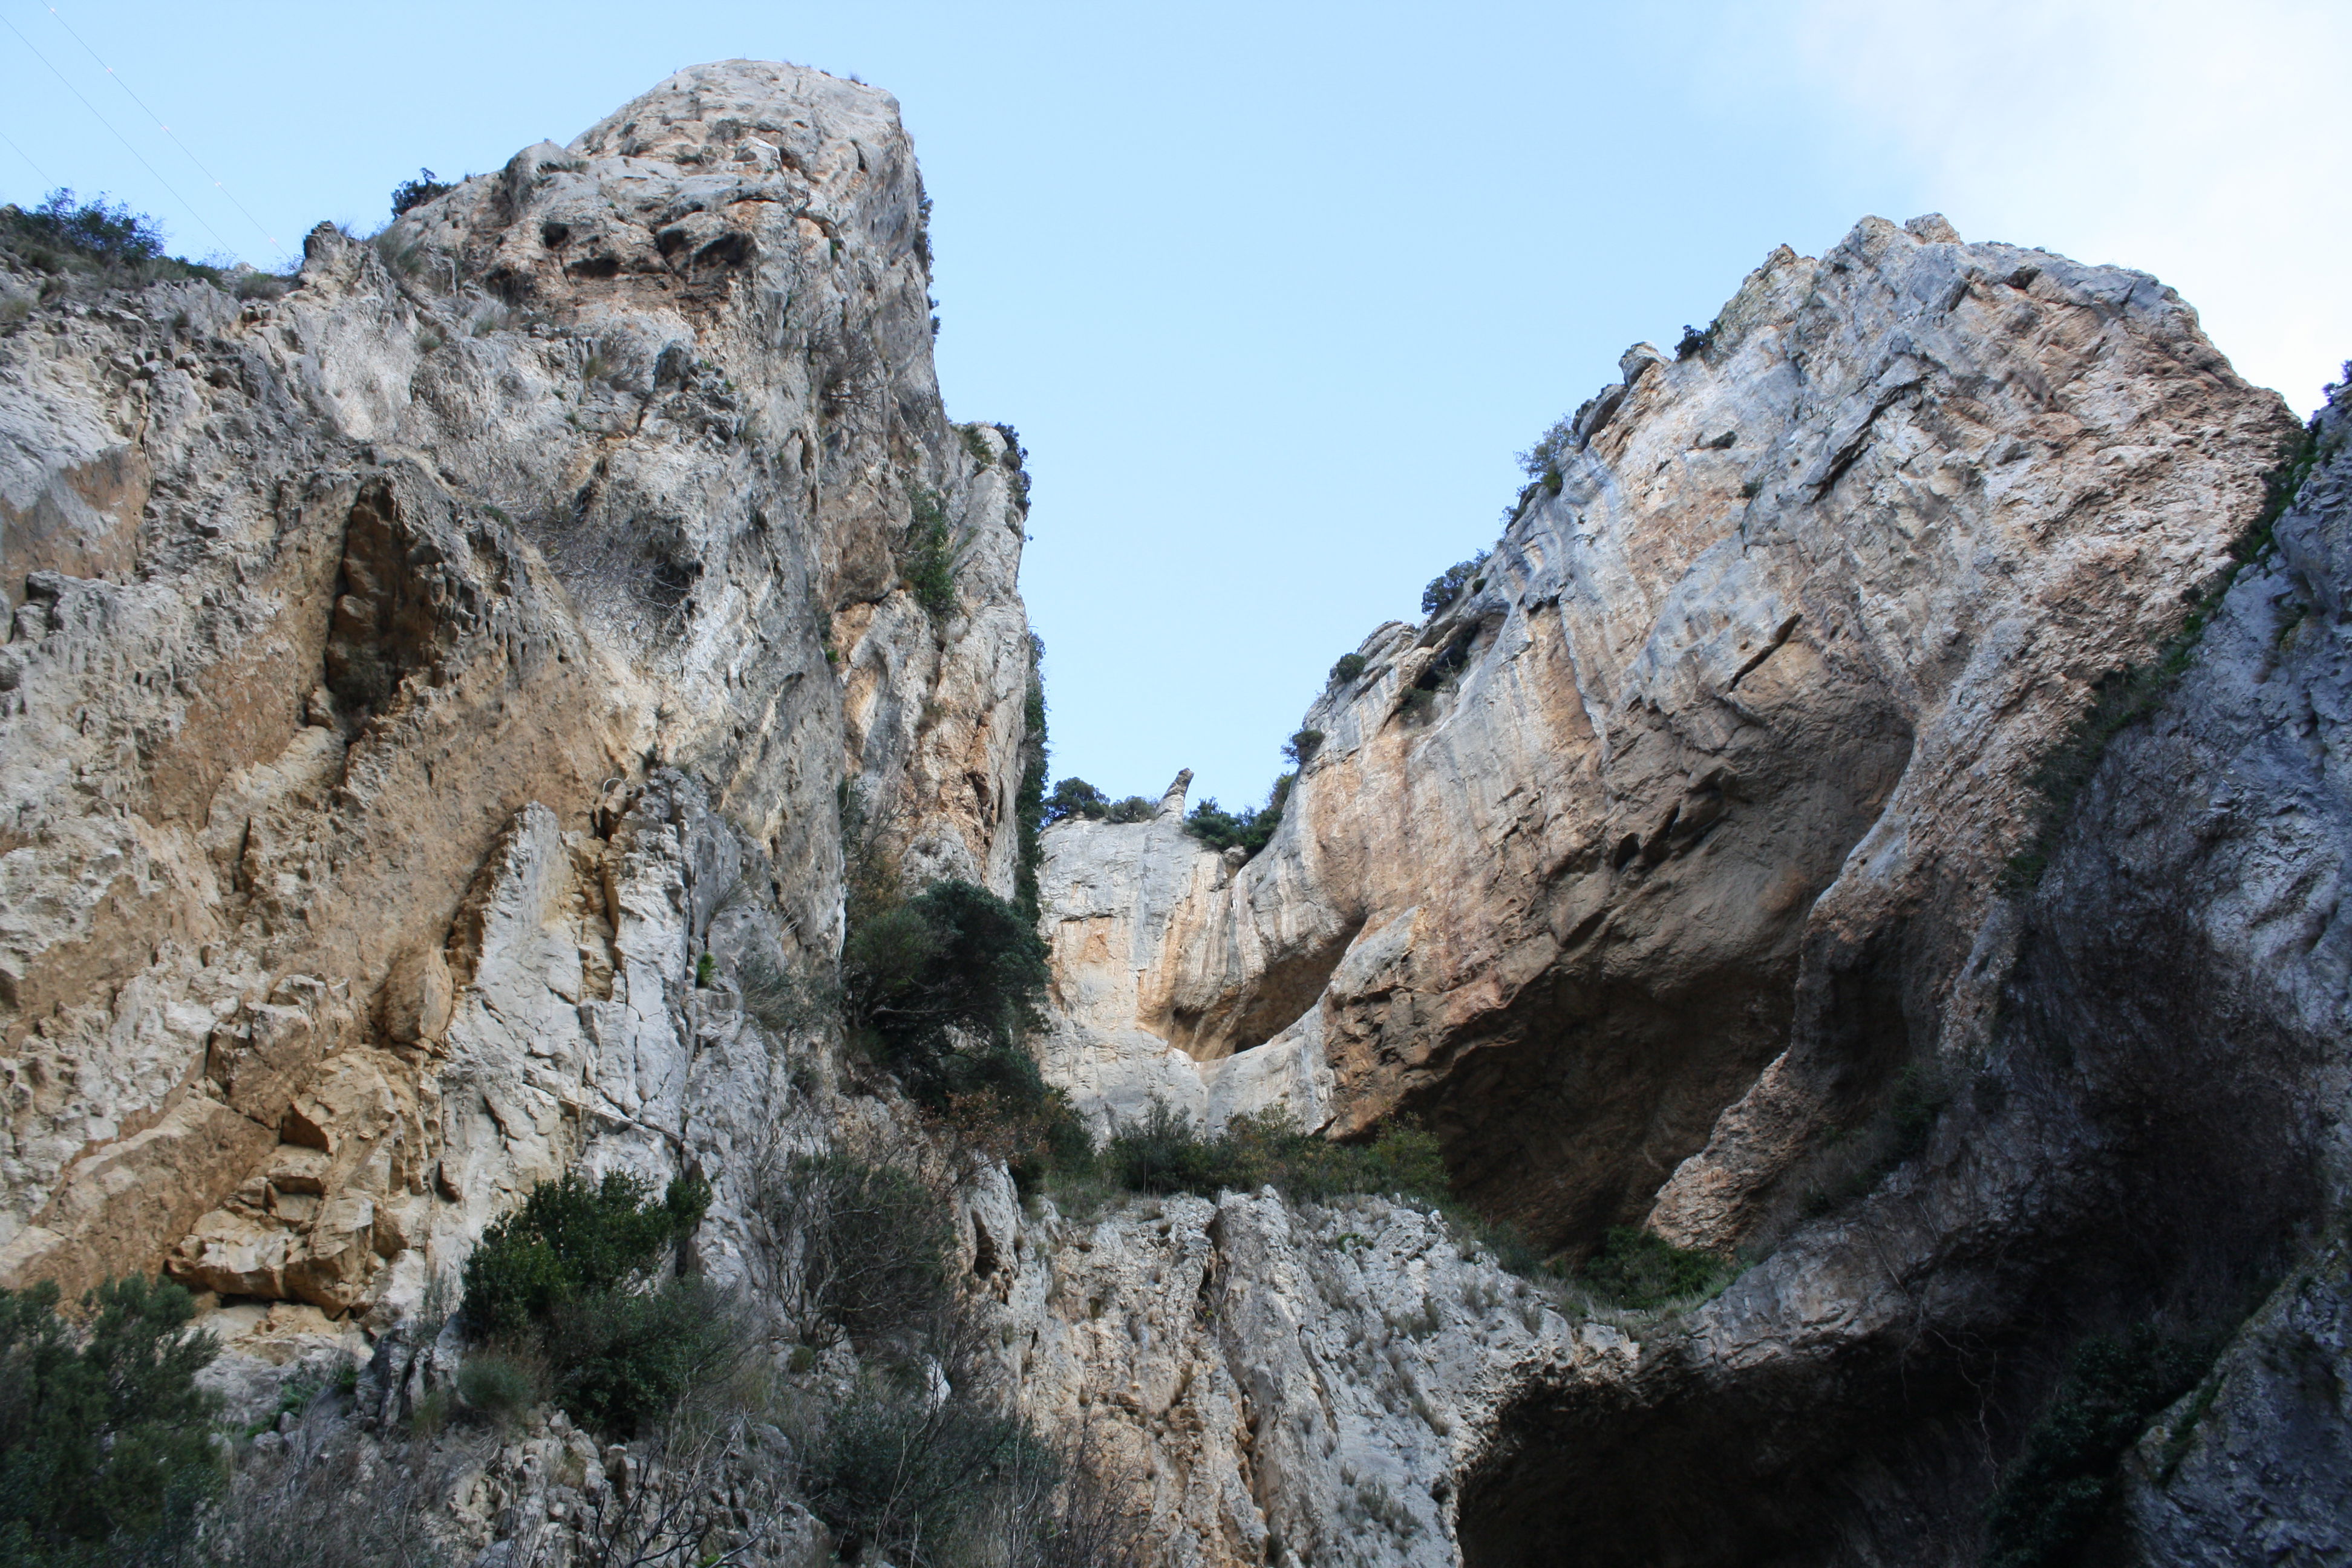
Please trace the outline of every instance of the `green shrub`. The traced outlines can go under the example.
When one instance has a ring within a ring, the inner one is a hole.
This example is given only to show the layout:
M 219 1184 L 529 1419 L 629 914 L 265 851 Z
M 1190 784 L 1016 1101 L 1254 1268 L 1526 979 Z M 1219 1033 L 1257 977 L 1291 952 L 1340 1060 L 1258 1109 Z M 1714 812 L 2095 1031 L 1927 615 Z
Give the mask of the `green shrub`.
M 1481 551 L 1476 556 L 1456 563 L 1434 578 L 1425 586 L 1421 600 L 1421 609 L 1424 616 L 1433 615 L 1455 602 L 1478 581 L 1481 569 L 1488 558 L 1488 552 Z
M 418 177 L 403 182 L 395 187 L 391 195 L 391 211 L 395 217 L 402 216 L 413 208 L 446 194 L 455 188 L 454 184 L 438 181 L 430 168 L 420 168 Z
M 487 1350 L 467 1356 L 460 1365 L 456 1382 L 457 1394 L 467 1407 L 505 1426 L 518 1422 L 547 1394 L 545 1369 L 530 1352 Z
M 1087 781 L 1073 777 L 1060 781 L 1044 803 L 1044 819 L 1050 823 L 1075 817 L 1117 823 L 1150 821 L 1156 813 L 1157 803 L 1139 795 L 1114 801 Z
M 1617 1305 L 1634 1310 L 1653 1310 L 1679 1299 L 1708 1294 L 1728 1281 L 1732 1269 L 1725 1260 L 1711 1253 L 1677 1247 L 1654 1234 L 1635 1227 L 1622 1226 L 1608 1229 L 1601 1247 L 1584 1266 L 1580 1277 L 1595 1294 Z
M 845 942 L 842 982 L 852 1017 L 871 1037 L 882 1058 L 919 1101 L 938 1109 L 953 1094 L 994 1089 L 1029 1105 L 1044 1096 L 1044 1085 L 1021 1042 L 1036 1025 L 1048 975 L 1044 943 L 1021 909 L 971 883 L 952 879 L 935 883 L 916 898 L 872 911 L 852 926 Z
M 1301 728 L 1284 743 L 1283 757 L 1295 767 L 1303 767 L 1319 750 L 1326 737 L 1322 731 L 1310 728 Z
M 216 1404 L 194 1380 L 218 1352 L 211 1335 L 188 1331 L 194 1301 L 180 1286 L 128 1279 L 109 1282 L 82 1297 L 89 1324 L 79 1330 L 57 1315 L 59 1292 L 53 1281 L 0 1294 L 0 1562 L 29 1565 L 121 1562 L 184 1539 L 220 1479 L 207 1442 Z
M 0 254 L 27 270 L 48 275 L 38 292 L 43 301 L 71 294 L 76 279 L 87 279 L 101 288 L 165 280 L 202 279 L 216 285 L 230 285 L 231 276 L 220 268 L 164 255 L 163 231 L 152 217 L 103 199 L 82 204 L 69 189 L 58 188 L 30 210 L 13 205 L 0 205 Z M 5 319 L 20 319 L 20 311 L 12 308 Z
M 1000 423 L 995 426 L 1005 442 L 1005 448 L 1001 460 L 1011 471 L 1011 487 L 1013 504 L 1025 515 L 1029 509 L 1031 477 L 1025 468 L 1028 450 L 1021 445 L 1016 429 L 1009 424 Z
M 1050 824 L 1074 817 L 1100 820 L 1107 817 L 1112 803 L 1099 789 L 1081 778 L 1068 777 L 1058 782 L 1044 803 L 1045 820 Z
M 2055 1394 L 2034 1423 L 1987 1508 L 1988 1562 L 1991 1568 L 2050 1568 L 2073 1562 L 2113 1502 L 2120 1458 L 2157 1415 L 2197 1383 L 2210 1363 L 2214 1348 L 2169 1340 L 2143 1324 L 2121 1335 L 2095 1337 L 2074 1349 Z
M 590 1429 L 619 1433 L 638 1432 L 657 1420 L 689 1394 L 720 1380 L 740 1354 L 745 1339 L 719 1292 L 697 1277 L 669 1279 L 651 1290 L 612 1290 L 582 1294 L 557 1306 L 542 1329 L 541 1339 L 554 1372 L 555 1394 L 568 1414 Z
M 1269 842 L 1279 824 L 1297 774 L 1285 773 L 1277 777 L 1265 805 L 1234 814 L 1224 811 L 1213 796 L 1204 797 L 1185 817 L 1186 830 L 1210 847 L 1220 850 L 1238 847 L 1253 857 Z
M 1164 1102 L 1155 1100 L 1142 1120 L 1117 1127 L 1102 1152 L 1102 1164 L 1119 1184 L 1132 1191 L 1159 1194 L 1187 1192 L 1213 1197 L 1223 1190 L 1250 1191 L 1270 1183 L 1293 1200 L 1322 1202 L 1347 1193 L 1379 1193 L 1440 1203 L 1447 1196 L 1447 1175 L 1434 1135 L 1415 1128 L 1392 1124 L 1369 1144 L 1345 1144 L 1300 1131 L 1283 1111 L 1236 1116 L 1213 1138 Z
M 164 239 L 159 225 L 148 215 L 133 213 L 121 203 L 109 204 L 103 195 L 89 203 L 79 203 L 72 189 L 53 189 L 40 205 L 28 211 L 16 210 L 11 226 L 25 239 L 51 246 L 101 264 L 133 264 L 152 260 L 163 256 Z
M 936 493 L 918 486 L 912 492 L 911 519 L 902 542 L 899 566 L 912 597 L 934 618 L 944 618 L 955 610 L 957 604 L 951 529 L 944 504 Z
M 1563 465 L 1576 444 L 1572 416 L 1564 416 L 1551 426 L 1530 448 L 1517 455 L 1517 461 L 1530 479 L 1557 493 L 1561 487 Z
M 667 1250 L 695 1230 L 709 1203 L 709 1188 L 697 1178 L 675 1178 L 657 1200 L 649 1181 L 627 1172 L 611 1172 L 593 1185 L 575 1173 L 537 1185 L 519 1210 L 491 1224 L 463 1268 L 464 1316 L 477 1339 L 524 1334 L 547 1322 L 559 1308 L 585 1296 L 642 1288 L 659 1274 Z
M 697 1279 L 656 1284 L 669 1252 L 698 1226 L 711 1195 L 699 1179 L 675 1178 L 658 1199 L 645 1179 L 616 1171 L 593 1185 L 574 1174 L 538 1185 L 519 1211 L 492 1224 L 464 1266 L 464 1318 L 477 1341 L 529 1348 L 543 1355 L 559 1401 L 576 1420 L 596 1428 L 628 1432 L 672 1405 L 730 1354 L 737 1331 L 715 1296 Z M 497 1394 L 497 1373 L 484 1371 L 480 1388 L 486 1398 Z M 460 1395 L 477 1404 L 461 1382 Z
M 1351 652 L 1341 656 L 1329 669 L 1328 684 L 1349 683 L 1359 678 L 1368 667 L 1369 661 L 1363 654 Z
M 1721 320 L 1719 316 L 1704 330 L 1686 324 L 1676 348 L 1676 360 L 1685 360 L 1706 353 L 1712 348 L 1721 329 Z

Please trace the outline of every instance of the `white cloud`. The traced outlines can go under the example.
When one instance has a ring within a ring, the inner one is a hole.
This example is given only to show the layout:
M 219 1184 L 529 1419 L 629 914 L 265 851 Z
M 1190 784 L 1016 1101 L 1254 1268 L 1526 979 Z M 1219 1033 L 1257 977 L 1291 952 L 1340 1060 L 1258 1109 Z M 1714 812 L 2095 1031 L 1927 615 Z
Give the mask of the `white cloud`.
M 1800 76 L 1858 132 L 1888 138 L 1966 237 L 2006 239 L 2154 272 L 2196 305 L 2208 332 L 2248 379 L 2280 389 L 2297 408 L 2311 409 L 2352 349 L 2352 148 L 2344 122 L 2352 70 L 2352 8 L 2336 0 L 1805 0 L 1795 32 L 1780 35 Z

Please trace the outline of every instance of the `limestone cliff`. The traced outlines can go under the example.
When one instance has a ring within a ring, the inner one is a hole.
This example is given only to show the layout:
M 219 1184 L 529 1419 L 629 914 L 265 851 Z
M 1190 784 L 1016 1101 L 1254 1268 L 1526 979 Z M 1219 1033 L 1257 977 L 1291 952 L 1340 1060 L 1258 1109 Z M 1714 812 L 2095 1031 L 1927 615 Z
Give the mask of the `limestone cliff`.
M 736 62 L 681 73 L 561 148 L 547 142 L 412 211 L 370 245 L 322 226 L 288 296 L 244 304 L 201 282 L 43 310 L 0 346 L 0 537 L 14 617 L 0 671 L 0 996 L 7 1092 L 0 1261 L 11 1280 L 54 1275 L 71 1287 L 160 1262 L 199 1287 L 348 1312 L 396 1313 L 514 1194 L 580 1160 L 723 1172 L 727 1123 L 770 1114 L 747 1078 L 786 1044 L 734 1006 L 733 949 L 755 925 L 793 963 L 828 963 L 840 937 L 840 786 L 854 783 L 914 869 L 1011 886 L 1030 650 L 1017 590 L 1023 486 L 1005 435 L 947 424 L 932 373 L 923 195 L 894 101 L 880 91 L 793 68 Z M 899 569 L 918 503 L 950 520 L 953 605 L 927 611 Z M 696 984 L 698 958 L 725 958 L 717 990 Z
M 1322 737 L 1265 853 L 1234 869 L 1160 825 L 1056 828 L 1045 875 L 1067 1016 L 1056 1056 L 1071 1083 L 1184 1080 L 1189 1064 L 1299 1044 L 1298 1103 L 1344 1134 L 1400 1108 L 1431 1117 L 1448 1140 L 1465 1194 L 1556 1246 L 1645 1214 L 1677 1239 L 1727 1246 L 1754 1230 L 1797 1128 L 1869 1096 L 1902 1058 L 1964 1036 L 1979 1005 L 1954 989 L 2004 864 L 2025 833 L 2032 773 L 2102 676 L 2160 642 L 2264 503 L 2263 479 L 2298 433 L 2276 397 L 2237 382 L 2177 297 L 2143 275 L 1998 245 L 1963 245 L 1938 218 L 1903 227 L 1871 219 L 1818 261 L 1780 250 L 1749 278 L 1693 353 L 1628 352 L 1622 381 L 1584 405 L 1551 479 L 1535 487 L 1467 591 L 1421 626 L 1384 626 L 1305 718 Z
M 322 226 L 289 293 L 245 300 L 199 281 L 47 301 L 0 332 L 0 1285 L 163 1268 L 207 1294 L 238 1420 L 267 1416 L 299 1369 L 365 1363 L 346 1406 L 378 1459 L 456 1364 L 449 1280 L 480 1231 L 540 1180 L 572 1169 L 700 1173 L 715 1187 L 696 1260 L 755 1301 L 775 1288 L 759 1185 L 790 1153 L 884 1139 L 949 1173 L 956 1275 L 1019 1415 L 1088 1452 L 1161 1563 L 1972 1563 L 1985 1504 L 2077 1341 L 2122 1322 L 2185 1323 L 2223 1348 L 2125 1459 L 2101 1549 L 2156 1564 L 2339 1558 L 2351 1377 L 2342 1285 L 2347 959 L 2337 904 L 2352 820 L 2342 765 L 2352 412 L 2324 416 L 2284 515 L 2271 503 L 2303 434 L 2275 397 L 2241 383 L 2176 296 L 2145 275 L 1871 218 L 1822 258 L 1777 251 L 1676 354 L 1642 346 L 1558 434 L 1496 547 L 1425 623 L 1381 626 L 1305 717 L 1318 737 L 1265 851 L 1211 853 L 1184 832 L 1185 777 L 1148 823 L 1066 823 L 1046 833 L 1040 890 L 1055 981 L 1043 1065 L 1101 1125 L 1160 1098 L 1215 1123 L 1276 1104 L 1340 1139 L 1410 1116 L 1440 1132 L 1460 1196 L 1574 1265 L 1605 1226 L 1635 1224 L 1737 1268 L 1721 1294 L 1663 1310 L 1611 1309 L 1558 1276 L 1515 1275 L 1456 1220 L 1395 1198 L 1040 1196 L 898 1096 L 824 998 L 844 938 L 845 827 L 911 886 L 951 875 L 1015 890 L 1034 651 L 1016 590 L 1027 482 L 1009 429 L 949 424 L 931 370 L 926 202 L 892 100 L 814 70 L 733 61 L 677 75 L 563 147 L 541 142 L 362 240 Z M 479 1564 L 519 1564 L 647 1472 L 544 1411 L 525 1432 L 439 1449 L 435 1517 Z M 770 1369 L 824 1395 L 859 1375 L 843 1338 Z M 802 1512 L 766 1562 L 841 1548 Z
M 1344 1136 L 1402 1110 L 1444 1132 L 1461 1190 L 1574 1258 L 1608 1223 L 1731 1252 L 1746 1272 L 1687 1320 L 1628 1321 L 1615 1356 L 1492 1352 L 1508 1370 L 1464 1412 L 1478 1436 L 1404 1495 L 1450 1538 L 1373 1552 L 1489 1563 L 1976 1563 L 1987 1497 L 2053 1388 L 2066 1344 L 2145 1316 L 2212 1333 L 2343 1205 L 2347 983 L 2338 949 L 2346 792 L 2336 775 L 2346 416 L 2334 408 L 2312 437 L 2320 465 L 2270 541 L 2265 501 L 2301 436 L 2276 400 L 2235 380 L 2176 298 L 2141 275 L 1958 238 L 1936 219 L 1864 226 L 1820 261 L 1777 253 L 1680 357 L 1635 348 L 1458 599 L 1421 625 L 1383 626 L 1304 721 L 1321 734 L 1267 849 L 1244 863 L 1186 838 L 1173 800 L 1152 824 L 1056 826 L 1043 876 L 1058 999 L 1050 1070 L 1102 1116 L 1130 1114 L 1155 1094 L 1209 1118 L 1276 1104 Z M 2342 1306 L 2326 1251 L 2297 1266 L 2204 1382 L 2146 1440 L 2107 1549 L 2147 1562 L 2327 1561 L 2341 1551 Z M 1249 1412 L 1254 1433 L 1314 1419 L 1275 1379 Z M 2122 724 L 2079 798 L 2047 769 Z M 1291 1353 L 1279 1332 L 1221 1341 L 1229 1373 Z M 1259 1277 L 1257 1310 L 1311 1322 L 1313 1296 Z

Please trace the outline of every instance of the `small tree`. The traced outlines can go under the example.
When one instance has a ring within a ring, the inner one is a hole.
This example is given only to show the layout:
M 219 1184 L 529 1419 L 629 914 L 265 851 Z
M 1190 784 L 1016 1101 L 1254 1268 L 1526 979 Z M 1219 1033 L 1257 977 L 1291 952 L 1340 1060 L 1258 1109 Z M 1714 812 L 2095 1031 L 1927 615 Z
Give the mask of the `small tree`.
M 475 1338 L 519 1344 L 542 1356 L 553 1375 L 556 1396 L 572 1416 L 596 1429 L 627 1432 L 657 1418 L 725 1367 L 742 1341 L 725 1302 L 697 1278 L 660 1280 L 668 1251 L 693 1232 L 709 1206 L 710 1189 L 698 1179 L 677 1177 L 657 1199 L 650 1181 L 616 1171 L 593 1184 L 574 1174 L 536 1186 L 520 1210 L 491 1225 L 464 1267 L 464 1316 Z
M 0 1563 L 38 1564 L 118 1561 L 184 1539 L 219 1479 L 206 1441 L 216 1402 L 194 1381 L 218 1352 L 211 1335 L 188 1331 L 194 1306 L 185 1289 L 131 1278 L 110 1282 L 83 1296 L 89 1324 L 79 1331 L 57 1315 L 59 1290 L 53 1281 L 15 1292 L 0 1290 Z
M 478 1338 L 522 1333 L 548 1321 L 557 1308 L 580 1298 L 645 1287 L 662 1271 L 666 1249 L 693 1232 L 711 1197 L 707 1184 L 683 1177 L 674 1179 L 657 1200 L 649 1180 L 615 1170 L 593 1184 L 576 1173 L 535 1186 L 520 1209 L 491 1224 L 464 1266 L 464 1315 Z
M 1424 616 L 1433 615 L 1451 605 L 1466 592 L 1484 582 L 1479 574 L 1489 554 L 1483 550 L 1475 556 L 1454 564 L 1426 584 L 1421 601 L 1421 609 Z
M 988 1090 L 1025 1105 L 1043 1098 L 1044 1084 L 1021 1042 L 1040 1021 L 1039 1006 L 1049 977 L 1045 948 L 1031 921 L 1013 904 L 970 882 L 950 879 L 855 924 L 844 944 L 843 984 L 853 1019 L 864 1027 L 916 1098 L 937 1109 L 955 1093 Z
M 1045 820 L 1049 824 L 1074 816 L 1100 820 L 1107 816 L 1112 803 L 1099 789 L 1081 778 L 1068 777 L 1058 782 L 1044 804 Z
M 429 168 L 420 168 L 418 177 L 403 182 L 395 187 L 391 195 L 391 209 L 395 217 L 404 216 L 413 208 L 446 194 L 455 188 L 453 184 L 439 181 Z

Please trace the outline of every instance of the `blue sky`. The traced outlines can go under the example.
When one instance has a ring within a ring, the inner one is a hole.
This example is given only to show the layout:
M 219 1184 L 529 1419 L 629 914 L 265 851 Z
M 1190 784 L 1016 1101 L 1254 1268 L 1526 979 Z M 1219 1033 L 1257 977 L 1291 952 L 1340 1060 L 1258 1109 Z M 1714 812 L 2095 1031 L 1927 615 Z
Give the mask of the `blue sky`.
M 569 138 L 679 66 L 733 56 L 792 59 L 885 86 L 900 99 L 934 199 L 941 378 L 953 417 L 1010 420 L 1030 447 L 1036 490 L 1024 591 L 1047 650 L 1056 776 L 1076 773 L 1115 794 L 1156 793 L 1181 765 L 1230 806 L 1261 797 L 1328 665 L 1383 619 L 1412 617 L 1424 581 L 1488 542 L 1519 480 L 1512 454 L 1609 379 L 1622 348 L 1704 322 L 1775 244 L 1818 255 L 1863 216 L 1945 211 L 1966 237 L 2006 239 L 2149 269 L 2181 289 L 2241 369 L 2306 410 L 2352 348 L 2348 145 L 2336 122 L 2352 48 L 2352 6 L 2284 0 L 2041 0 L 1649 5 L 164 5 L 0 0 L 0 199 L 30 200 L 53 183 L 110 193 L 157 216 L 185 254 L 228 250 L 264 265 L 320 218 L 372 229 L 400 178 L 492 169 L 533 140 Z

